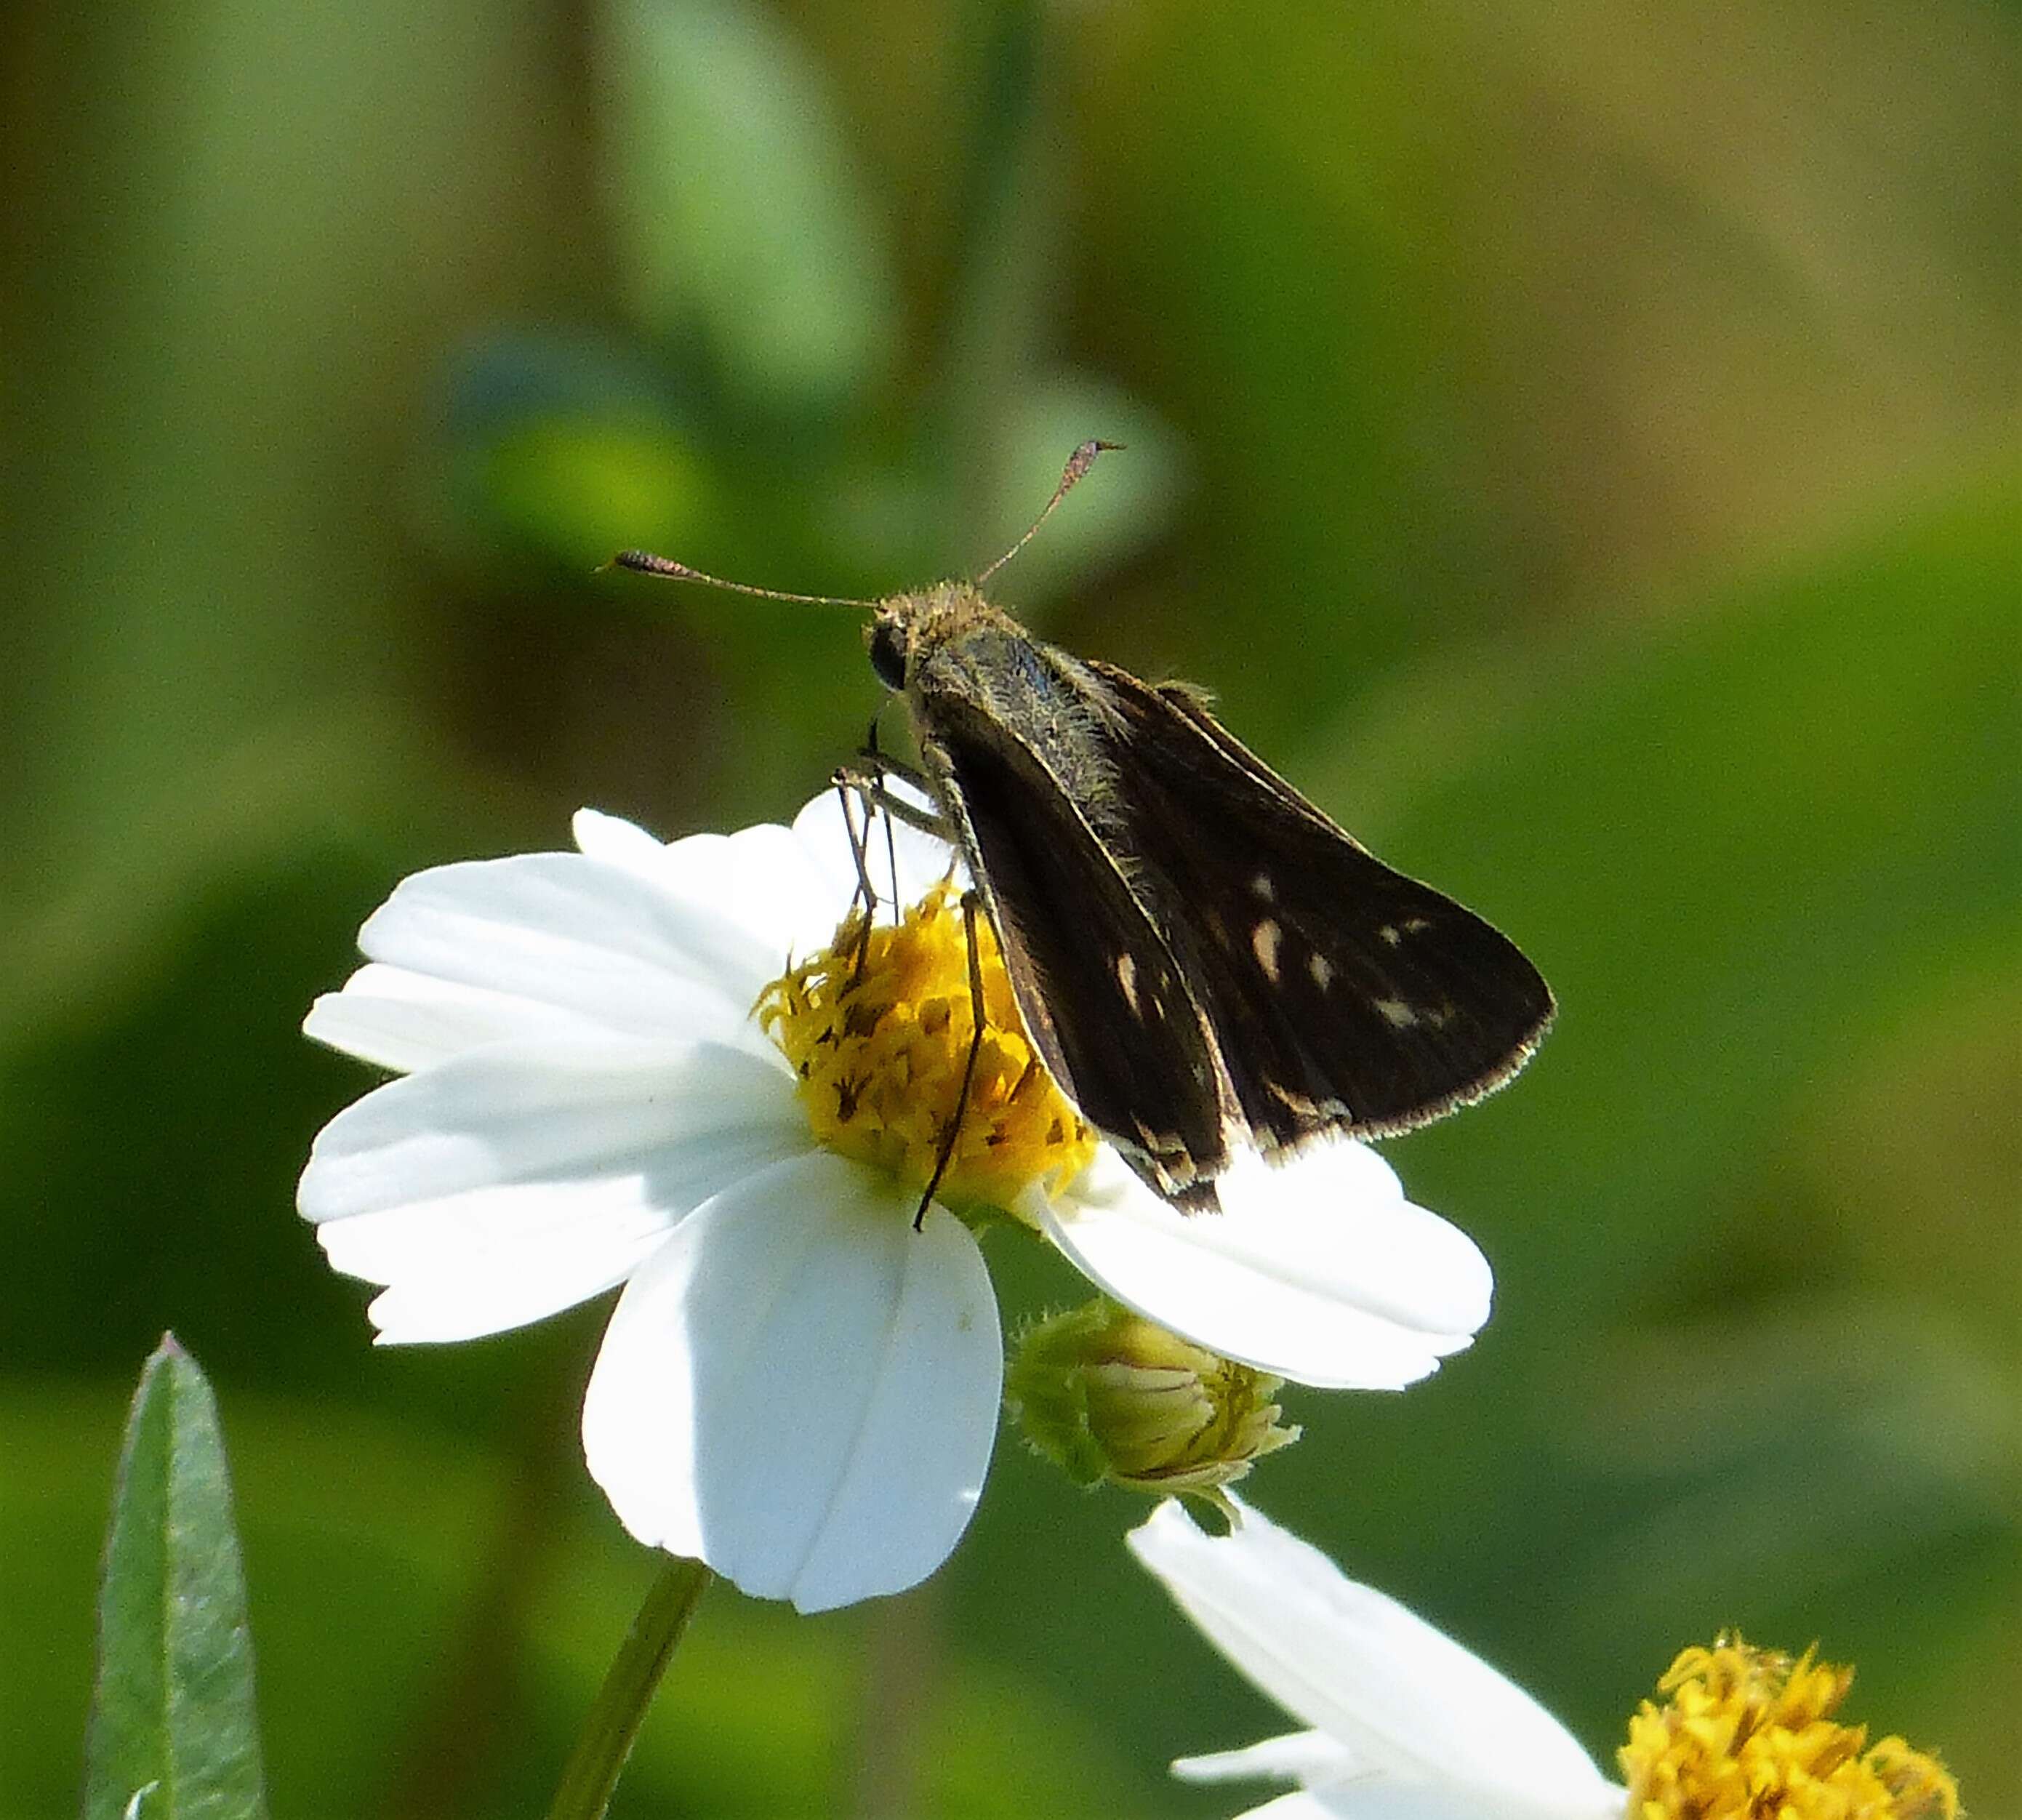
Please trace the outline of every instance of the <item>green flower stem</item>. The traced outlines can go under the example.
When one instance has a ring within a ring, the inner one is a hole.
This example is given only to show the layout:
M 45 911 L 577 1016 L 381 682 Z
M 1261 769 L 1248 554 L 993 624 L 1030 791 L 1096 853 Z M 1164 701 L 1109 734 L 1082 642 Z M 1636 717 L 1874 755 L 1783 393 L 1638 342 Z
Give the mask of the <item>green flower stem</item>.
M 671 1556 L 654 1582 L 597 1694 L 549 1811 L 548 1820 L 601 1820 L 657 1687 L 713 1574 L 699 1562 Z

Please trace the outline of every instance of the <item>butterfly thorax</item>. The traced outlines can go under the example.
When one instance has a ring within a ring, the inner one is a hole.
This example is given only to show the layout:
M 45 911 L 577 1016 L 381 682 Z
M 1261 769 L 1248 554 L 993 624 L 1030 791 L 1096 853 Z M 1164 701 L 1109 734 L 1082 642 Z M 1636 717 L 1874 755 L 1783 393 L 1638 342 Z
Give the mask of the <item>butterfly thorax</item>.
M 880 603 L 871 634 L 873 654 L 904 657 L 899 689 L 930 769 L 938 770 L 937 734 L 961 733 L 1020 753 L 1023 762 L 1045 770 L 1085 813 L 1101 818 L 1111 778 L 1108 691 L 1100 679 L 1068 653 L 1036 640 L 1018 622 L 965 582 L 950 582 Z

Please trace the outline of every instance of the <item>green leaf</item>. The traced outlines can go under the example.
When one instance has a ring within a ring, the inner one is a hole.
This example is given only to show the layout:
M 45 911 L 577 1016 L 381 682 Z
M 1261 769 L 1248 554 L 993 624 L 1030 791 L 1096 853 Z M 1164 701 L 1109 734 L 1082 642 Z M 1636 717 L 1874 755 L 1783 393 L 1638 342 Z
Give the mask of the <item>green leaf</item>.
M 622 289 L 637 321 L 659 334 L 699 329 L 735 384 L 761 403 L 776 407 L 827 406 L 860 388 L 889 364 L 899 309 L 880 230 L 856 178 L 844 133 L 821 74 L 802 46 L 762 9 L 726 0 L 617 0 L 607 11 L 605 65 L 611 110 L 607 189 L 615 221 Z
M 507 580 L 524 587 L 530 556 L 577 585 L 620 547 L 689 548 L 724 510 L 677 389 L 642 353 L 592 334 L 512 329 L 478 338 L 460 353 L 451 375 L 444 468 L 446 533 L 454 554 L 502 564 Z
M 100 1589 L 98 1672 L 86 1746 L 85 1820 L 246 1820 L 266 1813 L 254 1696 L 251 1643 L 225 1461 L 214 1399 L 200 1369 L 167 1335 L 144 1368 L 128 1421 Z
M 462 460 L 455 477 L 458 492 L 480 505 L 483 517 L 516 554 L 529 551 L 546 557 L 564 573 L 580 579 L 622 548 L 646 543 L 681 548 L 693 542 L 709 513 L 710 483 L 701 461 L 675 437 L 660 429 L 592 418 L 558 417 L 527 422 Z

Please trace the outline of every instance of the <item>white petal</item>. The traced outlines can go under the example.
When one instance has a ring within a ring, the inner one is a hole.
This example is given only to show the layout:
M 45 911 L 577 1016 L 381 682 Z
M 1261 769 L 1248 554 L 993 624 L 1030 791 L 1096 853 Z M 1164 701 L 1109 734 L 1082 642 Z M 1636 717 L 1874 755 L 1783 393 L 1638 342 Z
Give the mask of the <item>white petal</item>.
M 317 1136 L 297 1191 L 302 1215 L 318 1223 L 502 1186 L 640 1174 L 678 1196 L 692 1171 L 722 1148 L 743 1159 L 775 1157 L 806 1145 L 806 1127 L 784 1067 L 742 1050 L 713 1043 L 596 1043 L 497 1044 L 378 1087 L 334 1118 Z
M 346 1275 L 389 1285 L 368 1310 L 380 1343 L 390 1344 L 451 1342 L 504 1332 L 571 1307 L 624 1281 L 662 1242 L 680 1212 L 656 1202 L 641 1175 L 506 1186 L 328 1222 L 317 1231 L 332 1266 Z
M 873 820 L 866 861 L 882 907 L 888 908 L 896 868 L 899 905 L 909 905 L 954 872 L 958 884 L 967 876 L 948 843 L 902 820 L 879 813 Z M 827 876 L 831 894 L 837 894 L 838 920 L 857 886 L 851 827 L 845 819 L 839 793 L 832 789 L 809 801 L 796 817 L 792 831 Z M 896 777 L 887 777 L 884 786 L 890 794 L 929 815 L 939 813 L 921 793 Z M 862 831 L 861 806 L 852 800 L 850 813 L 860 837 Z
M 338 1116 L 318 1138 L 297 1195 L 335 1269 L 389 1287 L 370 1310 L 383 1340 L 452 1340 L 501 1331 L 569 1307 L 623 1280 L 690 1209 L 732 1182 L 808 1146 L 808 1131 L 783 1071 L 742 1051 L 709 1045 L 613 1046 L 608 1040 L 594 1047 L 502 1044 L 381 1087 Z
M 1540 1802 L 1512 1790 L 1485 1790 L 1454 1782 L 1408 1782 L 1360 1768 L 1351 1754 L 1319 1732 L 1306 1732 L 1266 1741 L 1243 1750 L 1177 1760 L 1170 1768 L 1180 1780 L 1205 1784 L 1275 1774 L 1300 1779 L 1301 1789 L 1243 1811 L 1235 1820 L 1622 1820 L 1626 1791 L 1609 1785 L 1597 1796 L 1568 1803 Z
M 704 833 L 662 846 L 631 823 L 585 809 L 572 824 L 582 852 L 630 869 L 684 897 L 714 904 L 725 915 L 757 931 L 780 956 L 802 956 L 828 942 L 858 891 L 854 845 L 862 830 L 862 811 L 854 801 L 847 821 L 838 792 L 831 788 L 807 802 L 790 828 L 759 824 L 728 836 Z M 881 900 L 889 897 L 896 868 L 900 905 L 910 904 L 948 875 L 954 857 L 948 843 L 893 817 L 888 849 L 885 816 L 874 817 L 867 861 Z M 888 777 L 885 788 L 928 815 L 936 813 L 925 797 L 900 779 Z
M 1244 1812 L 1236 1820 L 1600 1820 L 1600 1815 L 1586 1808 L 1569 1809 L 1535 1804 L 1508 1793 L 1483 1791 L 1451 1782 L 1435 1784 L 1410 1783 L 1382 1778 L 1294 1792 Z M 1608 1820 L 1620 1820 L 1626 1795 L 1616 1789 L 1605 1812 Z
M 1626 1792 L 1619 1789 L 1608 1789 L 1604 1806 L 1535 1802 L 1512 1790 L 1486 1791 L 1454 1782 L 1416 1783 L 1379 1777 L 1295 1792 L 1246 1811 L 1236 1820 L 1622 1820 Z
M 1363 1146 L 1342 1143 L 1309 1152 L 1279 1169 L 1252 1159 L 1217 1180 L 1225 1210 L 1219 1214 L 1181 1214 L 1143 1185 L 1114 1153 L 1105 1149 L 1060 1202 L 1034 1208 L 1058 1245 L 1095 1283 L 1148 1318 L 1217 1352 L 1299 1383 L 1327 1387 L 1399 1388 L 1430 1373 L 1440 1358 L 1464 1347 L 1487 1314 L 1493 1278 L 1478 1247 L 1450 1222 L 1405 1201 L 1389 1167 Z
M 1245 1809 L 1234 1820 L 1337 1820 L 1337 1816 L 1350 1810 L 1337 1809 L 1315 1794 L 1302 1789 L 1284 1794 L 1254 1808 Z
M 667 846 L 653 835 L 627 820 L 587 807 L 579 809 L 571 819 L 571 831 L 579 851 L 586 857 L 628 868 L 657 879 L 665 858 Z
M 781 970 L 785 949 L 716 902 L 681 895 L 627 868 L 572 853 L 537 853 L 445 865 L 407 878 L 360 930 L 360 946 L 368 957 L 410 971 L 562 1008 L 622 1034 L 761 1041 L 748 1013 L 760 989 Z
M 305 1034 L 334 1049 L 381 1067 L 403 1073 L 431 1066 L 475 1047 L 518 1037 L 595 1037 L 603 1028 L 594 1021 L 559 1007 L 372 963 L 356 970 L 338 992 L 319 995 L 304 1023 Z
M 1130 1546 L 1216 1646 L 1262 1690 L 1302 1721 L 1320 1728 L 1388 1779 L 1460 1787 L 1514 1804 L 1514 1811 L 1598 1815 L 1620 1812 L 1622 1797 L 1557 1720 L 1513 1683 L 1392 1599 L 1347 1579 L 1319 1551 L 1246 1506 L 1231 1535 L 1208 1537 L 1170 1500 L 1128 1537 Z
M 754 935 L 772 959 L 765 978 L 782 972 L 789 952 L 797 958 L 827 944 L 849 905 L 854 883 L 853 871 L 846 886 L 838 883 L 830 857 L 813 853 L 791 828 L 760 823 L 728 835 L 700 833 L 674 841 L 664 849 L 656 876 L 664 887 L 688 899 L 703 902 Z
M 1338 1780 L 1359 1769 L 1359 1761 L 1345 1745 L 1321 1731 L 1307 1730 L 1265 1739 L 1243 1749 L 1181 1758 L 1171 1765 L 1172 1773 L 1181 1780 L 1201 1783 L 1268 1778 L 1292 1780 L 1309 1786 Z
M 997 1311 L 979 1248 L 965 1228 L 936 1206 L 915 1233 L 910 1197 L 878 1177 L 826 1151 L 776 1164 L 696 1209 L 631 1281 L 615 1313 L 586 1397 L 582 1431 L 588 1465 L 627 1529 L 641 1541 L 705 1561 L 747 1592 L 816 1611 L 906 1588 L 933 1571 L 959 1540 L 980 1493 L 994 1438 L 1002 1372 Z
M 1302 1790 L 1295 1790 L 1256 1807 L 1243 1810 L 1233 1820 L 1334 1820 L 1333 1811 L 1316 1803 L 1313 1796 Z

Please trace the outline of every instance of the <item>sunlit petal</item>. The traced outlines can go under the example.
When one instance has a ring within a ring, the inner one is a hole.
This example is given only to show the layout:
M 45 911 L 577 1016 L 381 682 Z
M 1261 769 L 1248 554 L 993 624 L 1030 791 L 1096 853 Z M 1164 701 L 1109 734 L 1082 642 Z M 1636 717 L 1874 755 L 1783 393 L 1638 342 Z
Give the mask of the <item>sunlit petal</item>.
M 915 901 L 954 871 L 959 883 L 967 877 L 949 843 L 896 817 L 879 813 L 871 822 L 864 856 L 873 886 L 886 906 L 891 903 L 895 868 L 897 886 L 896 901 L 903 905 Z M 812 799 L 796 817 L 792 831 L 823 868 L 840 913 L 858 885 L 852 853 L 852 835 L 863 839 L 863 823 L 860 806 L 852 800 L 847 824 L 840 795 L 833 790 Z M 883 787 L 889 795 L 925 815 L 939 814 L 917 790 L 895 777 L 887 777 Z
M 1441 1358 L 1465 1347 L 1488 1313 L 1492 1277 L 1479 1248 L 1454 1226 L 1405 1200 L 1389 1168 L 1363 1146 L 1341 1145 L 1310 1153 L 1279 1170 L 1253 1161 L 1219 1180 L 1223 1213 L 1182 1214 L 1152 1192 L 1114 1154 L 1104 1153 L 1059 1204 L 1035 1210 L 1060 1248 L 1109 1294 L 1162 1325 L 1222 1354 L 1299 1383 L 1327 1387 L 1399 1388 L 1429 1374 Z
M 1605 1810 L 1572 1809 L 1535 1803 L 1512 1791 L 1483 1791 L 1449 1782 L 1425 1784 L 1380 1779 L 1305 1789 L 1290 1793 L 1237 1816 L 1237 1820 L 1621 1820 L 1622 1796 L 1620 1789 L 1611 1791 L 1611 1805 Z
M 566 1046 L 502 1044 L 378 1089 L 339 1115 L 319 1138 L 297 1195 L 335 1269 L 388 1287 L 370 1310 L 382 1340 L 453 1340 L 500 1331 L 569 1307 L 623 1280 L 690 1208 L 727 1185 L 807 1146 L 807 1135 L 778 1070 L 740 1051 L 708 1045 Z
M 633 870 L 656 880 L 661 876 L 669 845 L 630 820 L 587 807 L 578 809 L 571 819 L 571 829 L 579 852 L 587 857 Z
M 520 997 L 573 1012 L 618 1033 L 649 1036 L 688 1036 L 743 1040 L 753 998 L 778 969 L 784 950 L 707 899 L 673 892 L 627 867 L 570 853 L 537 853 L 440 866 L 405 879 L 361 930 L 359 945 L 368 957 L 418 974 Z
M 305 1033 L 330 1047 L 385 1069 L 406 1072 L 436 1065 L 469 1050 L 496 1042 L 523 1039 L 595 1037 L 604 1032 L 597 1021 L 564 1007 L 519 996 L 439 979 L 374 962 L 356 970 L 338 992 L 319 995 L 304 1023 Z
M 1598 1815 L 1619 1810 L 1621 1797 L 1560 1723 L 1519 1687 L 1392 1599 L 1346 1578 L 1322 1553 L 1249 1508 L 1230 1536 L 1208 1537 L 1174 1502 L 1167 1502 L 1128 1538 L 1132 1548 L 1224 1655 L 1291 1714 L 1328 1734 L 1385 1779 L 1459 1787 L 1508 1802 L 1507 1811 Z M 1338 1811 L 1414 1811 L 1341 1807 Z
M 662 1241 L 680 1212 L 655 1198 L 644 1177 L 634 1174 L 506 1186 L 327 1222 L 317 1232 L 332 1267 L 348 1275 L 388 1285 L 368 1310 L 379 1341 L 389 1344 L 449 1342 L 505 1332 L 572 1307 L 622 1283 Z
M 317 1222 L 432 1201 L 473 1190 L 635 1174 L 674 1186 L 686 1180 L 689 1157 L 706 1158 L 715 1149 L 768 1160 L 806 1144 L 806 1134 L 781 1068 L 741 1049 L 711 1043 L 511 1043 L 495 1045 L 378 1087 L 334 1117 L 317 1137 L 298 1190 L 298 1208 Z
M 1265 1739 L 1243 1749 L 1176 1759 L 1170 1767 L 1180 1780 L 1203 1783 L 1273 1778 L 1294 1780 L 1311 1785 L 1339 1780 L 1360 1769 L 1361 1763 L 1348 1748 L 1323 1731 L 1306 1730 Z
M 627 1528 L 641 1540 L 705 1560 L 748 1592 L 816 1611 L 910 1586 L 933 1571 L 958 1540 L 977 1499 L 991 1451 L 1002 1369 L 997 1310 L 979 1248 L 965 1227 L 936 1208 L 916 1233 L 909 1199 L 892 1183 L 828 1153 L 813 1153 L 741 1182 L 693 1212 L 631 1280 L 615 1314 L 586 1398 L 582 1431 L 588 1464 Z

